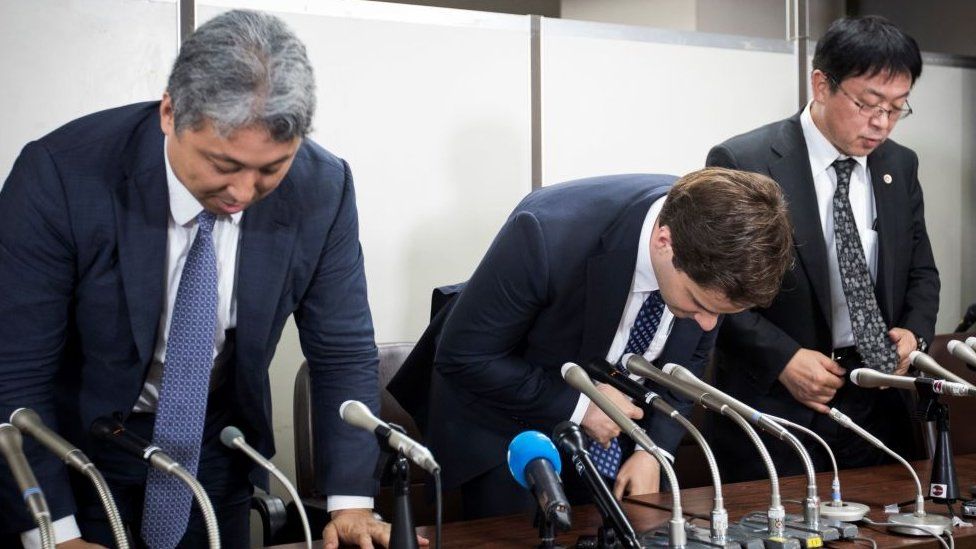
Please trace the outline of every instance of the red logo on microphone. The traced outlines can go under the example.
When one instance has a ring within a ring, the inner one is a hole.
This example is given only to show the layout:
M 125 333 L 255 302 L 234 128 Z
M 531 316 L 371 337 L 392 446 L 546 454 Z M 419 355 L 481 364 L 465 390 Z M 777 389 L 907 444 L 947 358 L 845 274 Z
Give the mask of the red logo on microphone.
M 930 487 L 930 496 L 935 497 L 942 497 L 945 493 L 946 489 L 945 485 L 939 484 L 931 484 Z

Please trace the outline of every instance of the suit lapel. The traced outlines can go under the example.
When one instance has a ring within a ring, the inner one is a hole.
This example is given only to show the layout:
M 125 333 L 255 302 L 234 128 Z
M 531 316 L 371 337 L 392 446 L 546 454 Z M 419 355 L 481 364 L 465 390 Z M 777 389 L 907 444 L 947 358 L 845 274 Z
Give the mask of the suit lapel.
M 159 127 L 159 115 L 154 114 L 145 120 L 122 157 L 133 159 L 126 168 L 126 179 L 115 189 L 119 268 L 125 294 L 133 337 L 143 366 L 150 364 L 154 349 L 156 333 L 163 305 L 169 201 L 164 160 L 164 139 Z
M 826 249 L 822 231 L 822 225 L 817 206 L 817 198 L 809 161 L 809 157 L 798 116 L 794 116 L 784 123 L 779 136 L 772 146 L 773 152 L 781 158 L 770 163 L 770 174 L 780 186 L 787 198 L 789 210 L 794 225 L 795 247 L 813 288 L 824 317 L 829 321 L 831 314 Z
M 659 192 L 652 193 L 627 207 L 619 218 L 601 238 L 602 252 L 590 257 L 587 264 L 584 325 L 582 340 L 578 359 L 586 361 L 595 358 L 604 358 L 613 340 L 631 287 L 636 263 L 638 240 L 643 222 L 653 201 L 664 194 Z
M 295 203 L 290 177 L 286 177 L 280 186 L 264 200 L 246 210 L 242 221 L 241 240 L 236 286 L 237 312 L 237 354 L 238 374 L 241 374 L 247 357 L 259 358 L 267 355 L 267 343 L 290 264 L 297 227 L 290 219 L 296 214 L 290 207 Z
M 892 255 L 896 247 L 885 241 L 886 235 L 894 235 L 894 228 L 899 225 L 896 216 L 897 209 L 895 206 L 894 185 L 884 183 L 883 179 L 886 174 L 894 173 L 894 168 L 889 161 L 886 148 L 882 146 L 868 157 L 868 167 L 871 173 L 872 185 L 877 214 L 878 252 L 879 265 L 875 290 L 881 311 L 889 322 L 894 322 L 890 317 L 894 301 L 890 282 L 893 277 L 894 261 Z

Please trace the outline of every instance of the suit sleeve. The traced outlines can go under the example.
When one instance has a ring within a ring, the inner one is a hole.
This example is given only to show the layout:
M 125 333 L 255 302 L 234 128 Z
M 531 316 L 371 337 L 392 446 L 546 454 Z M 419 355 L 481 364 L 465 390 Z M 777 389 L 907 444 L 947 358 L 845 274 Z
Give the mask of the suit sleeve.
M 452 385 L 477 399 L 480 403 L 514 419 L 534 425 L 551 426 L 570 417 L 580 395 L 562 380 L 557 369 L 541 367 L 525 359 L 519 349 L 529 333 L 537 315 L 546 305 L 550 267 L 543 232 L 535 215 L 524 211 L 513 214 L 501 230 L 463 291 L 445 323 L 435 358 L 435 369 Z
M 801 349 L 800 344 L 791 336 L 753 309 L 725 317 L 720 335 L 723 347 L 734 348 L 736 352 L 747 353 L 752 357 L 752 367 L 741 375 L 747 375 L 756 387 L 765 392 L 769 391 L 790 359 Z M 710 149 L 705 164 L 710 167 L 723 167 L 731 169 L 743 169 L 739 164 L 732 150 L 722 144 Z
M 327 495 L 374 496 L 378 488 L 373 472 L 380 451 L 373 434 L 346 424 L 339 416 L 339 406 L 346 400 L 360 400 L 379 416 L 378 359 L 367 296 L 363 256 L 358 233 L 358 219 L 352 177 L 347 164 L 343 163 L 344 181 L 336 198 L 339 202 L 338 212 L 330 228 L 311 283 L 295 314 L 303 351 L 309 366 L 315 430 L 314 441 L 318 489 Z
M 54 408 L 54 379 L 62 363 L 62 355 L 68 335 L 69 310 L 75 279 L 75 253 L 66 200 L 55 164 L 42 144 L 32 142 L 22 151 L 0 194 L 0 320 L 0 421 L 6 421 L 14 409 L 28 406 L 39 414 L 47 426 L 57 430 Z M 74 512 L 74 502 L 64 465 L 29 437 L 24 437 L 25 452 L 56 520 Z M 4 460 L 0 466 L 0 530 L 10 533 L 26 531 L 36 526 L 29 516 Z
M 896 320 L 896 325 L 910 330 L 931 342 L 934 337 L 939 301 L 940 281 L 925 223 L 923 194 L 918 178 L 918 158 L 913 152 L 911 156 L 912 175 L 909 190 L 912 224 L 911 235 L 912 241 L 911 256 L 905 300 L 901 318 Z

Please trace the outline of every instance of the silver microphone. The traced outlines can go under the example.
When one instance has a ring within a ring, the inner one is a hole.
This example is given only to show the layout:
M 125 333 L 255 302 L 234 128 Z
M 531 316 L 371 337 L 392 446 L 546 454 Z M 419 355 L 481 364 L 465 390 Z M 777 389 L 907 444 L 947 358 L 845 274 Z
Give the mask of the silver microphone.
M 967 344 L 957 340 L 949 340 L 947 347 L 951 354 L 971 367 L 976 367 L 976 352 L 970 344 L 968 344 L 971 339 L 976 344 L 976 338 L 971 337 L 967 339 Z
M 42 545 L 46 548 L 55 546 L 53 527 L 50 513 L 46 500 L 27 459 L 23 451 L 22 438 L 20 431 L 10 423 L 1 423 L 0 428 L 0 452 L 4 455 L 12 475 L 20 490 L 28 509 L 38 526 Z
M 911 364 L 918 370 L 933 378 L 943 379 L 959 383 L 976 388 L 972 383 L 957 375 L 942 366 L 933 358 L 929 355 L 917 350 L 911 352 L 909 356 Z
M 239 429 L 233 426 L 227 426 L 220 432 L 220 440 L 227 447 L 240 450 L 252 460 L 275 476 L 288 492 L 298 510 L 303 527 L 307 548 L 312 549 L 312 540 L 309 523 L 304 506 L 295 488 L 283 473 L 272 463 L 246 442 L 243 434 Z
M 389 424 L 376 417 L 364 403 L 354 400 L 347 400 L 340 405 L 339 410 L 340 417 L 348 424 L 382 436 L 392 448 L 403 453 L 408 458 L 422 468 L 432 474 L 437 474 L 440 470 L 440 466 L 426 447 L 402 433 L 390 427 Z
M 976 396 L 976 389 L 968 385 L 939 379 L 918 378 L 880 373 L 869 368 L 858 368 L 851 371 L 849 375 L 852 382 L 859 387 L 870 388 L 893 387 L 917 392 L 920 386 L 930 386 L 934 393 L 952 396 L 964 396 L 971 397 Z

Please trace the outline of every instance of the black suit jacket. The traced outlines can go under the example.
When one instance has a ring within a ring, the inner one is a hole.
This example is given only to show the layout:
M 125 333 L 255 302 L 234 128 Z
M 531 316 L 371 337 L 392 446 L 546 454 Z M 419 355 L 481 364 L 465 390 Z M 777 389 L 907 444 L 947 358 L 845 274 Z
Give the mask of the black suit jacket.
M 164 286 L 169 204 L 158 102 L 130 105 L 78 119 L 25 147 L 0 193 L 0 379 L 0 417 L 7 418 L 17 407 L 33 407 L 47 424 L 96 459 L 101 445 L 88 437 L 90 421 L 102 415 L 128 416 L 140 392 L 152 357 L 165 294 Z M 337 408 L 345 399 L 360 399 L 378 411 L 377 357 L 367 300 L 352 179 L 347 163 L 306 139 L 279 188 L 243 213 L 236 285 L 237 313 L 236 348 L 228 371 L 234 392 L 227 404 L 250 443 L 267 457 L 274 453 L 268 368 L 287 318 L 294 313 L 310 370 L 315 401 L 319 487 L 326 494 L 373 495 L 376 485 L 371 475 L 379 451 L 374 436 L 343 424 Z M 64 465 L 28 437 L 24 446 L 56 519 L 74 512 L 74 502 Z M 34 528 L 5 465 L 0 465 L 0 531 L 17 532 Z
M 580 394 L 561 379 L 560 368 L 567 361 L 579 362 L 605 357 L 618 326 L 634 274 L 640 230 L 651 203 L 666 194 L 675 177 L 657 175 L 628 175 L 593 178 L 544 188 L 527 196 L 510 216 L 447 316 L 437 348 L 429 402 L 428 442 L 441 463 L 446 486 L 455 486 L 505 462 L 508 443 L 521 431 L 535 429 L 549 435 L 556 424 L 570 418 Z M 659 360 L 681 363 L 701 375 L 717 330 L 706 333 L 691 319 L 677 319 Z M 643 422 L 651 437 L 662 447 L 673 452 L 684 432 L 669 419 L 651 414 Z M 656 388 L 687 415 L 691 404 Z
M 829 356 L 833 350 L 827 257 L 807 148 L 798 115 L 729 139 L 709 152 L 706 164 L 762 173 L 773 178 L 781 187 L 787 199 L 794 228 L 795 263 L 784 279 L 781 290 L 770 307 L 727 316 L 717 342 L 717 382 L 719 387 L 760 410 L 784 417 L 803 425 L 810 425 L 816 412 L 793 399 L 777 379 L 784 366 L 800 348 L 814 349 Z M 879 260 L 875 293 L 887 326 L 905 328 L 932 341 L 937 313 L 940 283 L 924 221 L 922 190 L 917 175 L 919 162 L 914 152 L 888 139 L 867 157 L 878 218 Z M 733 453 L 751 452 L 743 443 Z

